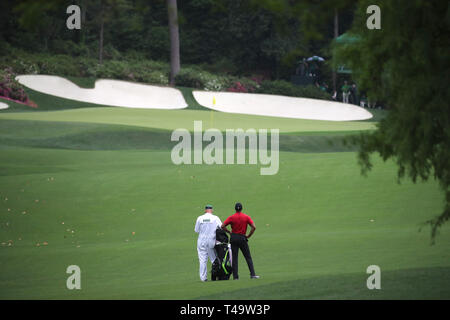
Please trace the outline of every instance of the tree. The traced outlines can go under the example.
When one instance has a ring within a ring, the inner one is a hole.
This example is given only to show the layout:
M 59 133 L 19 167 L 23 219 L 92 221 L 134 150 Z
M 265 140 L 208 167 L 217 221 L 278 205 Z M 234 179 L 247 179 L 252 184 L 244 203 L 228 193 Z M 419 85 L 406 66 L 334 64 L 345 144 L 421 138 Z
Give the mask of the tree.
M 175 86 L 175 78 L 180 70 L 180 49 L 178 21 L 177 6 L 177 0 L 167 0 L 168 20 L 170 39 L 170 78 L 169 82 L 171 86 Z
M 59 0 L 50 0 L 46 1 L 42 0 L 22 0 L 17 2 L 12 12 L 19 14 L 18 22 L 19 26 L 25 30 L 34 33 L 34 36 L 38 38 L 44 45 L 44 51 L 49 50 L 49 43 L 61 30 L 63 24 L 60 24 L 57 15 L 59 10 L 65 10 L 63 1 Z
M 87 1 L 88 8 L 86 9 L 88 14 L 91 14 L 91 19 L 88 25 L 93 24 L 98 28 L 98 37 L 99 41 L 98 52 L 99 63 L 103 64 L 104 50 L 105 25 L 114 21 L 114 17 L 122 13 L 130 7 L 129 0 L 96 0 L 94 1 Z
M 338 10 L 335 6 L 334 11 L 334 30 L 333 37 L 335 41 L 338 38 L 339 34 L 339 19 Z M 333 91 L 336 91 L 337 89 L 337 75 L 336 70 L 333 70 L 332 73 Z
M 104 1 L 100 1 L 100 5 L 99 22 L 100 26 L 99 37 L 99 64 L 102 64 L 103 62 L 103 51 L 104 33 L 104 27 L 105 17 L 104 17 L 106 9 L 105 11 Z
M 434 176 L 445 195 L 444 208 L 440 214 L 426 222 L 431 228 L 431 235 L 433 243 L 440 226 L 450 218 L 450 90 L 448 90 L 448 77 L 450 70 L 449 48 L 450 44 L 450 13 L 449 2 L 437 0 L 397 1 L 381 0 L 376 3 L 381 8 L 381 30 L 369 30 L 366 25 L 366 10 L 372 1 L 360 0 L 351 34 L 360 40 L 350 45 L 337 46 L 335 52 L 335 62 L 343 63 L 352 69 L 353 77 L 372 100 L 383 101 L 390 109 L 386 117 L 380 121 L 377 130 L 371 133 L 364 133 L 351 140 L 360 146 L 359 159 L 363 173 L 367 173 L 372 167 L 370 155 L 378 152 L 383 160 L 394 159 L 398 166 L 398 178 L 409 177 L 415 183 L 417 179 L 426 180 Z
M 349 27 L 353 15 L 348 13 L 353 13 L 355 4 L 355 0 L 338 0 L 328 1 L 306 0 L 299 1 L 285 0 L 251 0 L 255 5 L 262 7 L 275 14 L 277 18 L 275 22 L 278 29 L 284 34 L 292 33 L 289 26 L 295 25 L 298 29 L 296 43 L 297 48 L 290 51 L 297 56 L 315 55 L 319 54 L 326 57 L 330 54 L 329 46 L 332 39 L 338 37 L 340 31 L 344 31 Z M 334 90 L 336 87 L 336 74 L 333 70 L 332 80 Z

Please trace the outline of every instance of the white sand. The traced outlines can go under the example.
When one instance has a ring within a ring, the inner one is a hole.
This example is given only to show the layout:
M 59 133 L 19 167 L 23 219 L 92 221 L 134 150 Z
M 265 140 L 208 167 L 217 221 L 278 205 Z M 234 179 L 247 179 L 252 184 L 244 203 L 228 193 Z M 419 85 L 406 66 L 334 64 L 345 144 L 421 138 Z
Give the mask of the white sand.
M 1 102 L 0 103 L 0 110 L 5 109 L 6 109 L 10 106 L 8 104 Z
M 42 75 L 22 75 L 15 77 L 19 82 L 25 86 L 36 91 L 63 98 L 90 103 L 122 107 L 160 109 L 179 109 L 186 108 L 187 104 L 182 94 L 179 90 L 173 88 L 147 85 L 124 81 L 116 80 L 109 80 L 101 79 L 96 81 L 95 88 L 91 89 L 81 88 L 67 79 L 58 76 Z
M 312 99 L 263 94 L 238 93 L 226 92 L 214 92 L 194 91 L 193 94 L 198 103 L 205 107 L 219 111 L 225 112 L 267 116 L 271 116 L 302 119 L 323 120 L 340 121 L 361 120 L 370 119 L 373 115 L 363 108 L 350 104 L 345 104 L 331 101 Z M 214 98 L 216 103 L 213 103 Z

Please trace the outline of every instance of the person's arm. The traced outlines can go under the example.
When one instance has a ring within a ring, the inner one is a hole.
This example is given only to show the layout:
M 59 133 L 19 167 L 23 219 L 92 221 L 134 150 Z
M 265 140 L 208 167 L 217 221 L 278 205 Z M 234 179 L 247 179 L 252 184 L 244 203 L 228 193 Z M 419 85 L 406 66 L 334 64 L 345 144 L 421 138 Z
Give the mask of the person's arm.
M 252 221 L 250 224 L 251 229 L 249 234 L 247 235 L 246 236 L 247 240 L 248 239 L 252 236 L 256 229 L 256 227 L 254 223 Z
M 228 220 L 229 219 L 225 220 L 226 221 L 222 223 L 221 228 L 222 229 L 227 233 L 231 234 L 232 233 L 228 230 L 227 225 L 229 224 Z
M 199 228 L 199 219 L 197 218 L 194 230 L 196 233 L 199 233 L 200 229 Z

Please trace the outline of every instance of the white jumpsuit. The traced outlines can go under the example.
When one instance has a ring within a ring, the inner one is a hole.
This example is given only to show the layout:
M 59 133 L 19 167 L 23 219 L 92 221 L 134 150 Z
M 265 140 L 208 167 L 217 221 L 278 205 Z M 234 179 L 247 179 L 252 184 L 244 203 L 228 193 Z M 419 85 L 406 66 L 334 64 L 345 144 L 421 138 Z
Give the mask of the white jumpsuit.
M 195 228 L 195 232 L 199 234 L 197 243 L 198 259 L 199 257 L 200 266 L 199 270 L 200 278 L 203 282 L 207 280 L 207 266 L 208 256 L 212 264 L 216 258 L 216 255 L 214 250 L 216 235 L 216 229 L 221 226 L 222 222 L 218 217 L 210 213 L 205 213 L 197 218 Z

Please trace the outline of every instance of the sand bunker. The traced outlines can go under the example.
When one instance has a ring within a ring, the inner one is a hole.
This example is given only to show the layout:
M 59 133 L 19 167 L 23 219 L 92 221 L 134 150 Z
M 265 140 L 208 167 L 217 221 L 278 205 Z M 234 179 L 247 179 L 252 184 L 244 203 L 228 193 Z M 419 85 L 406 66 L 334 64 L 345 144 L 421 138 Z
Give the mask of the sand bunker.
M 373 115 L 363 108 L 350 104 L 321 100 L 273 95 L 263 94 L 237 93 L 225 92 L 212 92 L 194 91 L 193 94 L 198 103 L 205 107 L 219 111 L 233 113 L 292 118 L 318 120 L 342 121 L 361 120 L 370 119 Z
M 182 94 L 179 90 L 173 88 L 148 85 L 117 80 L 111 80 L 101 79 L 96 81 L 95 88 L 91 89 L 81 88 L 72 82 L 62 77 L 46 75 L 21 75 L 16 77 L 19 82 L 30 89 L 51 95 L 63 98 L 90 103 L 122 107 L 160 109 L 179 109 L 186 108 L 187 104 Z
M 1 102 L 0 103 L 0 110 L 5 109 L 6 109 L 10 106 L 8 104 Z

